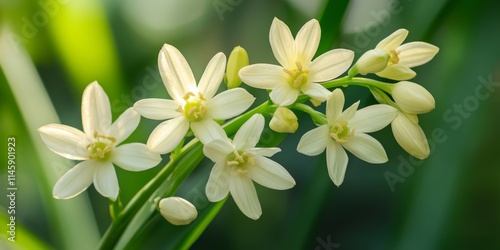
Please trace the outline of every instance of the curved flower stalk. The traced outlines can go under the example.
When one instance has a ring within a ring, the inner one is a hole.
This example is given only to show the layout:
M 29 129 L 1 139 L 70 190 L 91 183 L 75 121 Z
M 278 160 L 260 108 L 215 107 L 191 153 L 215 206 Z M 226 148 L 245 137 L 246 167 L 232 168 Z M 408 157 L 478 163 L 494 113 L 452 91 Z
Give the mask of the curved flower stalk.
M 326 100 L 330 92 L 319 83 L 331 80 L 337 77 L 346 71 L 352 63 L 354 55 L 352 51 L 344 49 L 337 49 L 331 50 L 312 60 L 317 50 L 320 40 L 321 32 L 318 20 L 313 19 L 306 23 L 300 30 L 294 39 L 288 26 L 280 20 L 275 18 L 272 23 L 269 35 L 270 42 L 272 49 L 274 55 L 281 66 L 268 64 L 255 64 L 247 66 L 240 70 L 239 74 L 242 81 L 251 86 L 256 88 L 272 90 L 270 94 L 271 99 L 277 106 L 287 106 L 293 104 L 301 92 L 318 101 L 322 102 Z
M 176 148 L 186 135 L 190 127 L 197 139 L 205 144 L 216 138 L 226 136 L 221 126 L 213 120 L 225 120 L 240 114 L 251 106 L 255 98 L 242 88 L 234 88 L 214 96 L 223 78 L 226 62 L 226 56 L 222 53 L 217 54 L 210 60 L 197 86 L 190 67 L 182 54 L 173 46 L 165 44 L 159 54 L 159 70 L 166 89 L 173 100 L 157 99 L 153 98 L 140 100 L 134 104 L 134 108 L 138 113 L 147 118 L 157 120 L 169 119 L 158 125 L 151 134 L 147 142 L 148 149 L 163 154 L 169 153 Z
M 267 158 L 282 150 L 278 148 L 255 148 L 256 145 L 259 140 L 264 127 L 264 117 L 260 114 L 255 114 L 245 123 L 244 123 L 236 133 L 232 141 L 226 137 L 215 140 L 205 145 L 203 150 L 205 155 L 212 160 L 215 164 L 212 170 L 206 188 L 206 195 L 211 202 L 216 202 L 225 198 L 230 192 L 239 209 L 248 217 L 255 220 L 261 216 L 262 212 L 261 208 L 253 182 L 254 181 L 263 186 L 274 189 L 281 190 L 292 188 L 295 184 L 293 177 L 279 164 L 274 161 Z
M 313 156 L 320 154 L 326 149 L 327 161 L 327 166 L 330 177 L 335 185 L 340 186 L 343 182 L 348 161 L 348 157 L 344 149 L 346 149 L 352 153 L 357 157 L 369 163 L 383 163 L 387 161 L 387 156 L 383 147 L 377 140 L 365 133 L 378 131 L 388 125 L 393 120 L 396 115 L 397 110 L 389 105 L 381 104 L 374 105 L 358 110 L 359 101 L 343 111 L 344 101 L 344 95 L 341 89 L 335 89 L 331 94 L 327 102 L 327 108 L 326 112 L 327 124 L 322 125 L 304 134 L 300 140 L 297 147 L 297 151 L 306 155 Z
M 414 78 L 416 74 L 411 68 L 424 64 L 431 60 L 438 52 L 439 48 L 431 44 L 423 42 L 413 42 L 402 44 L 409 32 L 405 29 L 399 29 L 378 43 L 375 49 L 365 52 L 356 63 L 354 67 L 358 72 L 364 75 L 368 73 L 376 73 L 378 76 L 395 80 L 408 80 Z
M 60 199 L 69 199 L 85 191 L 93 182 L 97 191 L 103 196 L 115 201 L 119 192 L 119 186 L 113 163 L 126 170 L 133 171 L 139 171 L 146 170 L 155 166 L 161 161 L 160 155 L 146 149 L 146 145 L 139 143 L 131 143 L 117 146 L 123 141 L 137 128 L 141 117 L 131 108 L 127 109 L 113 124 L 111 120 L 111 112 L 109 99 L 103 89 L 96 81 L 88 85 L 83 93 L 82 104 L 82 114 L 83 132 L 72 127 L 59 124 L 50 124 L 43 126 L 38 129 L 41 138 L 48 148 L 59 155 L 72 160 L 83 160 L 67 172 L 58 180 L 53 189 L 53 197 Z

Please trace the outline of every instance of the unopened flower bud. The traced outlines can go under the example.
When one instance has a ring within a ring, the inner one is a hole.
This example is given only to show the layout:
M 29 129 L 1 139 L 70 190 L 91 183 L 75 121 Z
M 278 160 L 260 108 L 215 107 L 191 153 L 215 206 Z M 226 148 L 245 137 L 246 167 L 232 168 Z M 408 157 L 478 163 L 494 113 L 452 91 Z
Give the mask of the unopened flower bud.
M 277 132 L 284 133 L 294 133 L 298 128 L 298 120 L 296 116 L 292 111 L 287 108 L 283 107 L 278 107 L 274 113 L 273 117 L 270 122 L 270 128 L 275 131 Z
M 400 108 L 405 112 L 411 114 L 420 114 L 429 112 L 435 108 L 435 101 L 432 95 L 424 88 L 422 86 L 412 82 L 406 81 L 402 81 L 395 84 L 391 94 L 393 98 Z
M 190 223 L 195 220 L 198 214 L 196 208 L 188 201 L 182 198 L 178 197 L 169 197 L 161 200 L 159 203 L 160 212 L 163 217 L 173 225 L 186 225 Z
M 424 159 L 428 157 L 430 153 L 429 145 L 426 137 L 422 129 L 418 124 L 418 118 L 413 114 L 407 114 L 400 112 L 398 112 L 394 120 L 392 121 L 391 126 L 394 136 L 399 145 L 407 152 L 411 155 L 419 159 Z
M 387 52 L 382 49 L 372 49 L 364 53 L 358 60 L 355 65 L 356 66 L 359 74 L 365 75 L 369 73 L 376 73 L 381 71 L 385 69 L 389 62 L 390 56 Z
M 239 73 L 240 69 L 248 65 L 249 65 L 249 60 L 247 52 L 241 47 L 237 45 L 232 51 L 229 57 L 227 65 L 226 74 L 226 82 L 229 89 L 238 87 L 241 83 L 241 78 L 240 80 Z

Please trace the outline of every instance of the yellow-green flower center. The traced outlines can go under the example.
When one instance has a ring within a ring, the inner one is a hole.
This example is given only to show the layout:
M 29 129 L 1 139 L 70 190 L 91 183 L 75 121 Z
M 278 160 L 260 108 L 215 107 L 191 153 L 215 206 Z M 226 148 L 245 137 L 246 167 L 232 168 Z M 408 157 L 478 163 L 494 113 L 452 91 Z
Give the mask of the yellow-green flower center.
M 296 64 L 297 67 L 295 69 L 291 70 L 284 68 L 284 70 L 291 78 L 289 81 L 290 86 L 291 86 L 296 89 L 301 89 L 299 88 L 308 82 L 308 80 L 309 70 L 305 69 L 300 62 L 297 61 Z
M 183 107 L 179 107 L 178 111 L 183 112 L 186 119 L 192 122 L 194 122 L 199 121 L 203 119 L 207 110 L 205 106 L 206 100 L 200 92 L 197 97 L 193 92 L 189 92 L 183 97 L 186 102 Z
M 330 135 L 336 142 L 340 143 L 344 143 L 348 141 L 347 139 L 354 134 L 354 129 L 348 127 L 348 122 L 344 121 L 341 121 L 330 127 Z
M 393 51 L 390 51 L 389 56 L 390 54 L 390 58 L 388 64 L 390 65 L 399 63 L 399 59 L 400 61 L 398 54 L 395 50 L 391 50 Z
M 111 153 L 111 152 L 114 147 L 115 142 L 116 144 L 116 139 L 113 137 L 108 136 L 100 135 L 96 132 L 94 132 L 94 139 L 96 139 L 96 141 L 91 143 L 87 145 L 87 149 L 89 152 L 89 159 L 105 160 L 109 160 Z
M 226 163 L 227 166 L 231 167 L 235 170 L 240 173 L 247 173 L 247 168 L 248 164 L 253 165 L 255 165 L 254 156 L 248 153 L 236 150 L 234 150 L 228 157 Z

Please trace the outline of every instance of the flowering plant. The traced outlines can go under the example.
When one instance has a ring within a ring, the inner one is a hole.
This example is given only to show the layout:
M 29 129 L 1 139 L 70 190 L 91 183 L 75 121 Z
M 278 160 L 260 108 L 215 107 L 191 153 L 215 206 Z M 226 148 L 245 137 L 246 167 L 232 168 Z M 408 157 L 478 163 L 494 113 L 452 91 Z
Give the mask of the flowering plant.
M 160 51 L 158 61 L 159 70 L 166 89 L 172 99 L 144 99 L 137 102 L 112 123 L 109 100 L 105 92 L 97 82 L 91 83 L 83 92 L 82 109 L 83 132 L 65 125 L 49 124 L 39 128 L 40 136 L 49 149 L 66 158 L 82 161 L 64 175 L 54 186 L 53 197 L 67 200 L 82 192 L 93 183 L 98 192 L 109 199 L 113 222 L 101 241 L 101 250 L 126 245 L 120 235 L 134 235 L 156 210 L 168 221 L 175 225 L 185 225 L 197 220 L 197 210 L 190 202 L 175 195 L 178 188 L 205 156 L 214 162 L 205 190 L 208 200 L 220 204 L 212 209 L 217 213 L 230 194 L 243 214 L 255 220 L 263 214 L 253 182 L 272 189 L 283 190 L 291 188 L 297 183 L 284 166 L 270 158 L 282 150 L 278 147 L 260 147 L 259 141 L 267 120 L 271 129 L 278 133 L 295 133 L 302 122 L 296 114 L 302 113 L 310 117 L 317 127 L 304 134 L 296 147 L 298 152 L 312 157 L 326 151 L 328 176 L 337 187 L 344 181 L 349 158 L 346 151 L 369 163 L 380 164 L 389 161 L 383 145 L 369 133 L 379 131 L 390 124 L 397 143 L 410 154 L 424 160 L 429 154 L 429 147 L 424 133 L 418 123 L 417 115 L 434 110 L 435 100 L 423 86 L 408 81 L 417 74 L 410 68 L 426 63 L 436 55 L 438 47 L 422 42 L 414 42 L 401 45 L 409 31 L 400 29 L 380 42 L 375 49 L 367 51 L 353 64 L 355 52 L 345 49 L 333 49 L 314 58 L 320 43 L 321 33 L 319 22 L 313 19 L 306 23 L 294 37 L 286 24 L 275 17 L 271 25 L 269 39 L 272 51 L 279 65 L 258 63 L 249 65 L 247 52 L 239 46 L 231 53 L 226 66 L 226 57 L 221 51 L 211 59 L 197 84 L 188 62 L 177 48 L 166 43 Z M 121 204 L 118 182 L 113 164 L 130 171 L 146 170 L 159 164 L 164 154 L 170 154 L 169 161 L 147 185 L 142 188 L 128 204 Z M 359 109 L 359 100 L 344 110 L 345 98 L 342 89 L 354 85 L 367 88 L 379 103 Z M 165 120 L 152 131 L 146 144 L 132 143 L 117 146 L 138 127 L 140 117 L 157 120 Z M 248 87 L 269 90 L 269 98 L 248 111 L 256 99 L 247 91 Z M 389 81 L 357 77 L 373 73 Z M 216 94 L 223 79 L 228 89 Z

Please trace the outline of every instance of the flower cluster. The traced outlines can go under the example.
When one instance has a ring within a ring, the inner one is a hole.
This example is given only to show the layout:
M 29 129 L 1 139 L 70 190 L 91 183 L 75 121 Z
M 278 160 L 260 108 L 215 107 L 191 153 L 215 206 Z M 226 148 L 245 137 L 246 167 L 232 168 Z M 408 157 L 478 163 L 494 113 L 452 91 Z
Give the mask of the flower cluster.
M 265 116 L 270 117 L 269 128 L 280 133 L 295 133 L 300 125 L 296 114 L 301 112 L 309 115 L 317 126 L 303 135 L 297 146 L 297 151 L 308 156 L 316 156 L 326 151 L 328 175 L 337 187 L 344 181 L 348 160 L 348 151 L 365 162 L 377 164 L 388 162 L 388 157 L 381 143 L 369 134 L 382 129 L 390 124 L 395 138 L 399 145 L 410 154 L 420 159 L 428 157 L 430 151 L 424 132 L 418 124 L 418 115 L 431 111 L 436 104 L 432 95 L 420 85 L 408 81 L 417 75 L 411 68 L 429 62 L 438 52 L 438 47 L 422 42 L 413 42 L 401 45 L 408 34 L 408 30 L 400 29 L 381 41 L 376 48 L 365 52 L 353 66 L 354 52 L 346 49 L 334 49 L 314 58 L 320 42 L 321 32 L 319 22 L 313 19 L 305 24 L 294 37 L 286 24 L 275 17 L 270 28 L 269 39 L 272 51 L 279 65 L 260 63 L 249 65 L 248 53 L 239 46 L 233 50 L 226 66 L 226 57 L 221 51 L 211 59 L 200 79 L 196 81 L 189 64 L 180 51 L 172 45 L 165 44 L 159 53 L 158 64 L 161 77 L 171 99 L 144 99 L 137 102 L 112 123 L 109 100 L 105 92 L 97 82 L 91 83 L 83 92 L 82 109 L 83 132 L 65 125 L 51 124 L 40 127 L 39 132 L 44 143 L 54 152 L 69 159 L 82 161 L 61 177 L 54 187 L 53 197 L 64 199 L 76 196 L 93 183 L 99 193 L 113 201 L 117 200 L 119 192 L 118 181 L 112 164 L 131 171 L 140 171 L 155 167 L 162 159 L 160 155 L 182 150 L 186 138 L 194 135 L 193 143 L 203 143 L 203 154 L 215 163 L 206 184 L 206 195 L 211 202 L 221 201 L 230 194 L 241 211 L 251 219 L 258 219 L 262 213 L 254 182 L 271 189 L 284 190 L 292 188 L 296 182 L 285 167 L 269 158 L 282 150 L 277 147 L 257 147 L 266 122 Z M 197 217 L 197 211 L 193 205 L 180 197 L 157 198 L 159 212 L 174 225 L 187 225 Z M 345 100 L 342 88 L 350 85 L 367 87 L 379 103 L 359 109 L 359 100 L 344 110 Z M 152 131 L 146 144 L 132 143 L 119 146 L 138 126 L 140 116 L 155 120 L 165 120 Z M 251 87 L 270 90 L 269 99 L 251 113 L 243 114 L 256 100 L 245 88 L 240 87 L 242 82 Z M 355 76 L 374 73 L 381 77 L 399 82 L 391 83 Z M 229 119 L 243 125 L 237 129 L 228 129 L 232 124 Z M 223 79 L 227 84 L 227 90 L 217 93 Z M 313 102 L 313 106 L 305 105 L 306 100 Z M 338 78 L 347 71 L 347 76 Z M 176 157 L 171 153 L 171 161 Z

